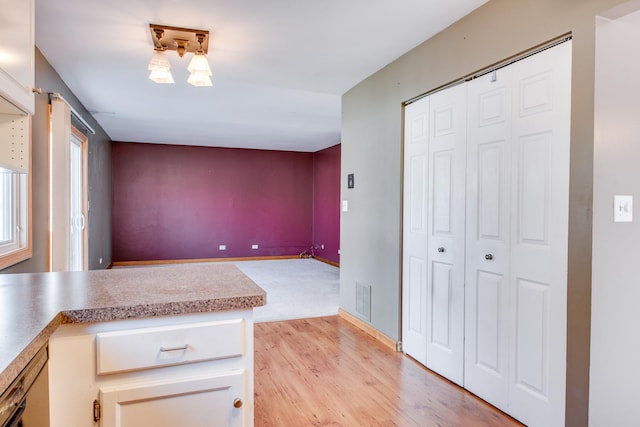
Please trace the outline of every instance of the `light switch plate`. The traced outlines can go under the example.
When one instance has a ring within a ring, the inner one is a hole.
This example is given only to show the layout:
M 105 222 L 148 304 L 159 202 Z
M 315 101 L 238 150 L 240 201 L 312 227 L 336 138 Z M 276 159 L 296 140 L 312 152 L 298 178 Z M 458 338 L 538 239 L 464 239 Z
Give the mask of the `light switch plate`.
M 632 196 L 628 195 L 614 195 L 614 222 L 632 222 L 633 217 L 632 214 L 633 200 Z
M 348 212 L 348 200 L 342 200 L 342 211 L 344 212 Z

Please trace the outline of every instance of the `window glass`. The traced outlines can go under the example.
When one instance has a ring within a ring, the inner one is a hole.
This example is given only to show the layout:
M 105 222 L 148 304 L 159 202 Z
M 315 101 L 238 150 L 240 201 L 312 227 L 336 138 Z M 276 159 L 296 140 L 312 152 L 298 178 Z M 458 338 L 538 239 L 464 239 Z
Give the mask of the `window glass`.
M 11 239 L 11 231 L 13 219 L 13 215 L 12 213 L 14 201 L 14 192 L 12 184 L 12 175 L 10 171 L 0 168 L 0 199 L 2 202 L 0 212 L 0 245 L 5 243 Z
M 26 202 L 27 196 L 27 189 L 26 174 L 18 173 L 6 168 L 0 168 L 0 255 L 6 255 L 22 248 L 25 248 L 27 244 L 26 235 L 27 206 Z

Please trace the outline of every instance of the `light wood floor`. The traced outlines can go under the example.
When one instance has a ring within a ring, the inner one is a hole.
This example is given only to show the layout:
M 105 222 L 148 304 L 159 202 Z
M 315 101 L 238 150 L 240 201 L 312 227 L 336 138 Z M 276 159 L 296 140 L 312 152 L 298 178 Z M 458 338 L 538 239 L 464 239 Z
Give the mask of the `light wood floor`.
M 468 427 L 491 426 L 521 426 L 521 424 L 469 393 L 423 367 L 410 358 L 387 348 L 349 323 L 336 316 L 255 324 L 255 427 L 296 427 L 317 426 L 348 427 L 371 426 L 413 426 L 428 427 L 461 426 Z

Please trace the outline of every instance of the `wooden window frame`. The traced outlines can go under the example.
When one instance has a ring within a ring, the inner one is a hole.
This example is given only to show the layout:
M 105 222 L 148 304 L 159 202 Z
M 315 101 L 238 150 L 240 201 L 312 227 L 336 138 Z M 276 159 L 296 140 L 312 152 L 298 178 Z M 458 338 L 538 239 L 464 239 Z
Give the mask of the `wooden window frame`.
M 27 176 L 27 184 L 24 193 L 20 187 L 20 203 L 26 203 L 26 226 L 24 243 L 20 244 L 18 248 L 4 253 L 0 254 L 0 270 L 4 269 L 31 258 L 33 256 L 32 235 L 32 182 L 31 165 L 32 161 L 31 156 L 31 116 L 22 116 L 19 120 L 23 121 L 23 125 L 26 130 L 26 148 L 28 159 L 28 166 L 25 172 Z

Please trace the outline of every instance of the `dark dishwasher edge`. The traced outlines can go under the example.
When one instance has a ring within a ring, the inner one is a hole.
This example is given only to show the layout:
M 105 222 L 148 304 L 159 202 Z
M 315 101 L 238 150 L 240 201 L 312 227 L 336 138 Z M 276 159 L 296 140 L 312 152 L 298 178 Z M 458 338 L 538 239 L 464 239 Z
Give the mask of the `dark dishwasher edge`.
M 10 427 L 13 423 L 12 419 L 20 419 L 14 416 L 20 409 L 24 402 L 26 395 L 45 365 L 48 359 L 48 346 L 44 345 L 36 354 L 27 365 L 13 381 L 6 390 L 0 397 L 0 427 Z

